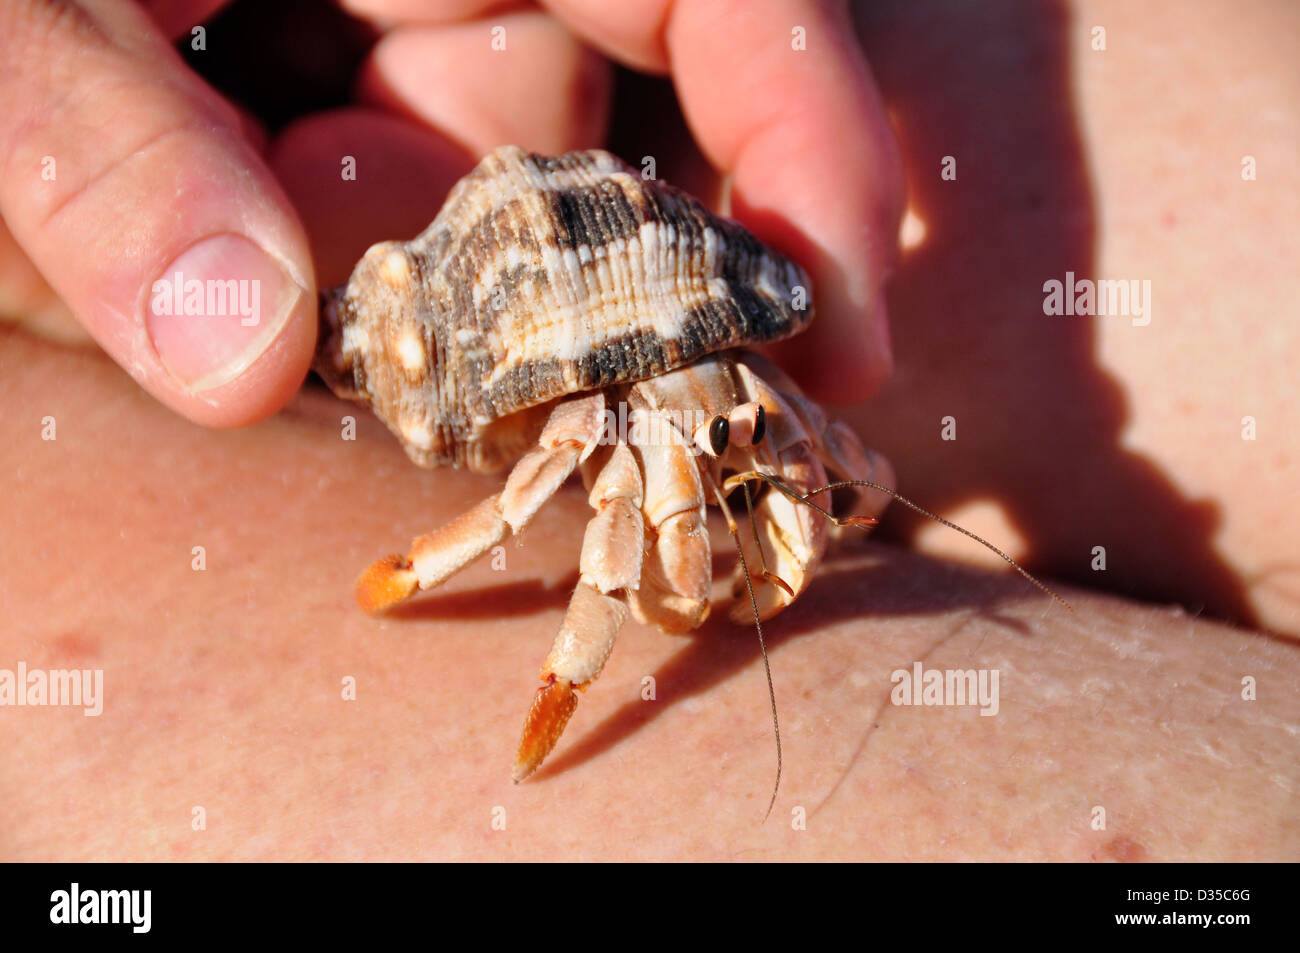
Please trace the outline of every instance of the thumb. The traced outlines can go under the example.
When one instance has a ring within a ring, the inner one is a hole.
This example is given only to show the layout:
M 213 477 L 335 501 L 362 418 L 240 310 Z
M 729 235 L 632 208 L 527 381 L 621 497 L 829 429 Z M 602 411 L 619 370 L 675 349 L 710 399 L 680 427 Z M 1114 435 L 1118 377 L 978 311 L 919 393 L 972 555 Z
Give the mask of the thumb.
M 141 11 L 127 0 L 90 0 L 77 4 L 20 0 L 0 5 L 0 102 L 0 214 L 20 246 L 91 334 L 149 392 L 176 411 L 206 426 L 238 426 L 275 412 L 296 391 L 310 364 L 316 328 L 314 281 L 307 242 L 292 207 L 261 159 L 240 135 L 237 113 L 189 71 Z

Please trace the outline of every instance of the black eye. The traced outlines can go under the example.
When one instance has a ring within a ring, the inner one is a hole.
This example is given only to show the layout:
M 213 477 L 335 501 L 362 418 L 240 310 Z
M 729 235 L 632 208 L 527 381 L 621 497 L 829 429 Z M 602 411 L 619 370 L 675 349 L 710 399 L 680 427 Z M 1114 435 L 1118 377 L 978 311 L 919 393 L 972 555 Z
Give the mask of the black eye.
M 761 404 L 756 409 L 753 433 L 752 444 L 756 445 L 759 444 L 765 434 L 766 424 L 765 410 Z
M 709 441 L 715 456 L 721 456 L 727 448 L 729 437 L 729 423 L 726 417 L 717 416 L 710 422 L 709 433 Z

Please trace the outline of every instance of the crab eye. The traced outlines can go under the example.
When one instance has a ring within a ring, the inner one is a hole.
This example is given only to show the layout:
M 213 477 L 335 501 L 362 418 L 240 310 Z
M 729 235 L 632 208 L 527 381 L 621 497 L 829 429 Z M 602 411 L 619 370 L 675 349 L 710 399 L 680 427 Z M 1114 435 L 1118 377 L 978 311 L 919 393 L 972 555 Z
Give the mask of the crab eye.
M 709 442 L 715 456 L 720 456 L 726 451 L 729 438 L 729 423 L 726 417 L 719 415 L 712 420 L 709 427 Z
M 756 407 L 753 429 L 752 444 L 755 445 L 759 444 L 765 434 L 766 424 L 766 418 L 763 406 L 761 404 Z

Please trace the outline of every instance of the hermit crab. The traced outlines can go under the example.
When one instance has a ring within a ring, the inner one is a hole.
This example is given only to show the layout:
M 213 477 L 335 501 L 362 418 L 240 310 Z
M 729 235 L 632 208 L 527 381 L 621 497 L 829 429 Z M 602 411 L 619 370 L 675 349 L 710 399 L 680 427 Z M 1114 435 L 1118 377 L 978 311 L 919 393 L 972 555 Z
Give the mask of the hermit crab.
M 575 692 L 596 680 L 628 615 L 672 633 L 690 632 L 709 615 L 712 565 L 705 507 L 720 506 L 737 547 L 735 620 L 767 621 L 808 587 L 836 526 L 872 526 L 894 492 L 891 465 L 807 398 L 787 375 L 747 347 L 795 335 L 813 318 L 808 278 L 801 268 L 689 196 L 596 149 L 549 158 L 509 146 L 493 152 L 453 188 L 434 222 L 411 242 L 384 242 L 369 248 L 344 286 L 324 295 L 317 371 L 338 395 L 365 403 L 396 434 L 415 463 L 491 473 L 510 468 L 502 488 L 459 518 L 411 543 L 408 554 L 379 560 L 357 580 L 360 606 L 375 613 L 437 585 L 514 533 L 518 535 L 576 470 L 593 509 L 579 557 L 580 578 L 540 676 L 542 682 L 527 716 L 512 775 L 517 782 L 533 772 L 553 748 L 578 704 Z M 852 516 L 832 514 L 832 491 L 842 488 L 853 497 Z M 743 538 L 729 502 L 744 498 L 750 532 Z

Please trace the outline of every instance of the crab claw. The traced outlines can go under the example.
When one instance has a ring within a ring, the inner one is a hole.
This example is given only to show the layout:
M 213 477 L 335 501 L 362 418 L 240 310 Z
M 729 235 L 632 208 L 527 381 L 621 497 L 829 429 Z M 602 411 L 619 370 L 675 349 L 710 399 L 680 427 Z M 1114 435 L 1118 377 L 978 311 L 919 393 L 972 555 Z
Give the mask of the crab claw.
M 368 613 L 376 614 L 410 597 L 419 586 L 418 576 L 409 561 L 399 555 L 391 555 L 374 563 L 359 577 L 355 586 L 355 598 L 360 607 Z
M 554 747 L 577 706 L 577 698 L 572 685 L 568 680 L 552 676 L 552 680 L 538 690 L 526 720 L 513 771 L 513 780 L 517 784 L 533 773 Z

